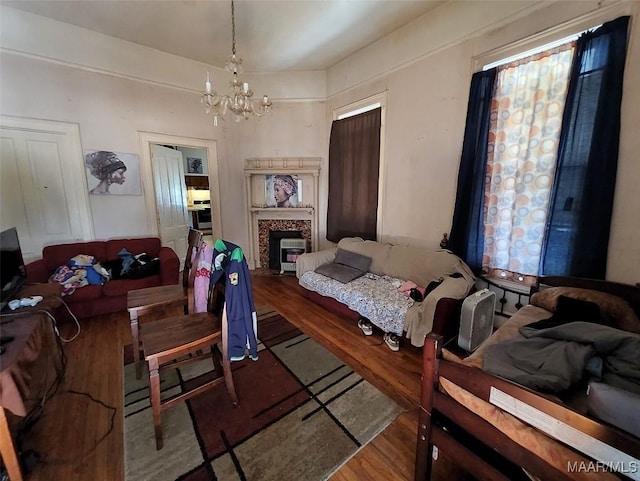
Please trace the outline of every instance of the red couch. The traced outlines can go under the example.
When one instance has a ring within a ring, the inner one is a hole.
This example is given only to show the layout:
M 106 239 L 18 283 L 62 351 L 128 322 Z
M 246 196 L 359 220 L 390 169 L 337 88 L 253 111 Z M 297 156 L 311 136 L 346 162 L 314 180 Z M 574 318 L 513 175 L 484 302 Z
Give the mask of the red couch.
M 64 301 L 78 318 L 82 318 L 126 310 L 127 294 L 129 290 L 155 286 L 177 284 L 179 279 L 179 258 L 171 248 L 162 246 L 159 237 L 148 238 L 120 239 L 52 245 L 44 247 L 42 258 L 27 265 L 27 282 L 32 283 L 45 283 L 59 266 L 65 265 L 73 257 L 80 254 L 91 255 L 101 262 L 118 259 L 118 254 L 124 247 L 132 254 L 145 253 L 152 257 L 158 257 L 160 261 L 160 269 L 159 274 L 137 279 L 111 279 L 103 285 L 89 285 L 77 289 L 70 295 L 62 297 Z

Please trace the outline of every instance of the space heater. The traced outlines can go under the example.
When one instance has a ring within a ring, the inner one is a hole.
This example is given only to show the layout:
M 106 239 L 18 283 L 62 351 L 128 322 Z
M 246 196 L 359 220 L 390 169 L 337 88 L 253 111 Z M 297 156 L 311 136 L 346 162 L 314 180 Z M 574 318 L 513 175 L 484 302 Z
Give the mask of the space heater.
M 290 238 L 284 238 L 280 240 L 280 255 L 281 275 L 286 271 L 296 271 L 296 261 L 299 256 L 306 252 L 306 239 Z
M 462 304 L 459 335 L 458 336 L 458 346 L 468 352 L 472 352 L 476 350 L 482 342 L 492 334 L 493 330 L 496 297 L 496 293 L 487 289 L 483 289 L 465 298 Z

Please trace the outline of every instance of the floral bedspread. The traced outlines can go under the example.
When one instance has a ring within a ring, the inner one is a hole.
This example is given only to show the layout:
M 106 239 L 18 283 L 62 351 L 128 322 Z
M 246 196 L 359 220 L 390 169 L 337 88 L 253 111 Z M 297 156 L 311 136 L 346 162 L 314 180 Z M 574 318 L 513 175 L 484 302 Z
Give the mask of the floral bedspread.
M 375 325 L 384 331 L 401 336 L 403 332 L 404 321 L 408 308 L 415 302 L 411 299 L 406 297 L 397 290 L 404 281 L 400 279 L 368 273 L 346 284 L 340 282 L 313 271 L 306 271 L 299 280 L 300 285 L 319 294 L 333 298 L 369 319 Z

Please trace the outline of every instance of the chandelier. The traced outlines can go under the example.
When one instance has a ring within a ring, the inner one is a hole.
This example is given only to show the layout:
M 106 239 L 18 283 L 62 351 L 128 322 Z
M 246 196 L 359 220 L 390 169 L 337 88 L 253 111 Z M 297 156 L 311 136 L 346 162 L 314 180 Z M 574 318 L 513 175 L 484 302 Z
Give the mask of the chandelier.
M 224 117 L 229 110 L 235 121 L 239 122 L 244 119 L 248 119 L 253 116 L 258 117 L 271 112 L 272 102 L 265 94 L 259 104 L 255 104 L 252 98 L 253 94 L 248 83 L 241 80 L 238 75 L 242 67 L 242 60 L 236 53 L 235 26 L 235 15 L 234 4 L 232 0 L 231 5 L 232 33 L 232 54 L 226 63 L 225 68 L 233 74 L 228 92 L 220 95 L 214 90 L 208 71 L 205 83 L 205 88 L 200 101 L 205 105 L 206 114 L 213 114 L 213 125 L 218 126 L 218 119 Z

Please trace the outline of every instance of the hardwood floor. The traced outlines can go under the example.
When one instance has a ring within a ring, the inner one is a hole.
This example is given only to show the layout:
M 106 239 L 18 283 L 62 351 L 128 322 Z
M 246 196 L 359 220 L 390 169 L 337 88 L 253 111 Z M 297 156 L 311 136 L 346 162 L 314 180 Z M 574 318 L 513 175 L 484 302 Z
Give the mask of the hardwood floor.
M 66 376 L 56 395 L 45 406 L 43 416 L 24 439 L 23 449 L 32 449 L 40 454 L 41 460 L 27 477 L 28 481 L 73 480 L 124 481 L 122 347 L 131 342 L 128 315 L 124 313 L 97 317 L 81 322 L 82 330 L 77 339 L 65 345 L 67 364 Z M 417 428 L 417 404 L 419 396 L 421 367 L 421 350 L 404 344 L 399 352 L 391 352 L 382 340 L 380 331 L 369 337 L 364 337 L 354 322 L 348 321 L 307 300 L 295 276 L 255 273 L 252 277 L 256 306 L 271 305 L 291 322 L 318 341 L 361 375 L 404 407 L 407 411 L 360 451 L 331 478 L 335 481 L 368 480 L 412 480 Z M 435 464 L 434 479 L 457 479 L 442 457 Z M 71 323 L 61 326 L 62 336 L 71 336 L 76 327 Z

